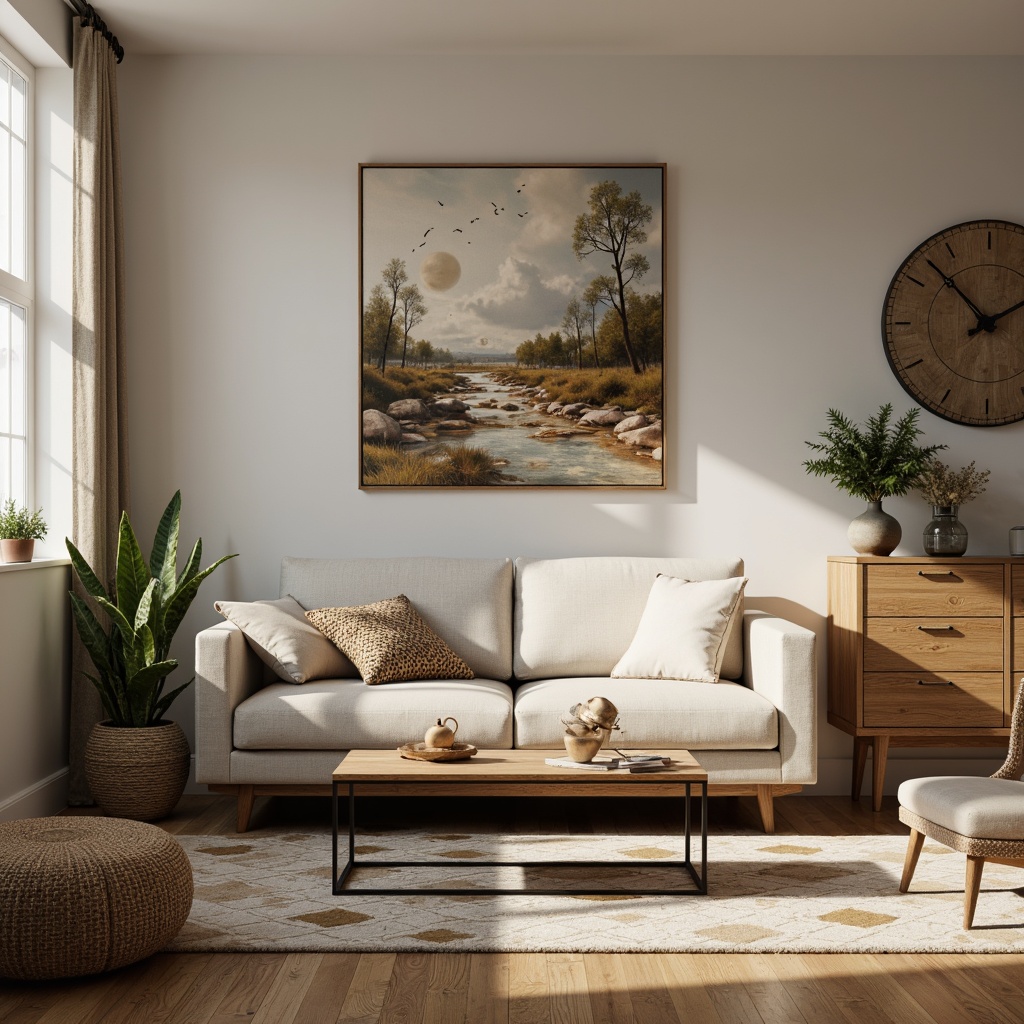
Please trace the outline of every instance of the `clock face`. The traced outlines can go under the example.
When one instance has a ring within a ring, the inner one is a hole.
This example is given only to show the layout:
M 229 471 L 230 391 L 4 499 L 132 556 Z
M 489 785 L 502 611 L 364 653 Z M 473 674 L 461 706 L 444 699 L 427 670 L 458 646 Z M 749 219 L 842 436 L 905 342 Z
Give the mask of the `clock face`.
M 882 334 L 888 360 L 900 383 L 917 402 L 942 418 L 967 425 L 994 426 L 1024 420 L 1024 226 L 1004 221 L 989 220 L 964 223 L 938 233 L 921 244 L 904 261 L 891 282 L 883 309 Z

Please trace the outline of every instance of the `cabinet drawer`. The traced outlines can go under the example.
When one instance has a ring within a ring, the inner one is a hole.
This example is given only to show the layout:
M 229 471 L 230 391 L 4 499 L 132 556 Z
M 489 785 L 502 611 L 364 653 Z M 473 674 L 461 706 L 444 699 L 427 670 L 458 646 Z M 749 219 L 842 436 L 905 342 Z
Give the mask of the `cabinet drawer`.
M 1012 670 L 1015 674 L 1024 673 L 1024 617 L 1016 617 L 1012 620 L 1013 624 L 1011 659 L 1010 663 Z
M 959 727 L 1003 727 L 1003 682 L 1001 674 L 991 673 L 871 673 L 864 676 L 864 725 L 878 727 L 934 727 L 955 729 Z
M 1012 573 L 1012 614 L 1015 616 L 1024 616 L 1024 565 L 1014 565 L 1011 567 Z
M 926 563 L 866 566 L 865 590 L 866 614 L 870 616 L 927 616 L 962 615 L 999 616 L 1003 615 L 1003 565 L 959 565 L 947 568 L 946 564 L 933 566 Z
M 1003 620 L 999 618 L 879 618 L 865 620 L 864 641 L 864 668 L 866 672 L 877 671 L 988 672 L 1001 672 L 1003 668 Z

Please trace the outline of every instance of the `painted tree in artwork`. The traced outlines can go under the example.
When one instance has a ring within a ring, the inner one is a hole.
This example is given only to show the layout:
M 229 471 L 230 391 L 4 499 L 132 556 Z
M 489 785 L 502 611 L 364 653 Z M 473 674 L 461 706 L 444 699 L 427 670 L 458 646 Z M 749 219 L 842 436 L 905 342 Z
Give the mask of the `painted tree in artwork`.
M 612 179 L 594 185 L 589 194 L 589 212 L 576 217 L 573 235 L 573 252 L 579 260 L 595 253 L 605 253 L 611 258 L 613 274 L 598 276 L 592 283 L 601 299 L 613 307 L 621 320 L 624 348 L 632 370 L 639 375 L 643 371 L 630 336 L 626 289 L 631 283 L 643 277 L 651 267 L 647 258 L 633 249 L 647 242 L 646 226 L 653 218 L 653 208 L 644 202 L 638 190 L 623 196 L 621 185 Z
M 386 322 L 378 367 L 383 375 L 386 371 L 389 346 L 393 331 L 394 321 L 399 302 L 399 294 L 403 285 L 408 277 L 404 260 L 393 258 L 387 264 L 382 272 L 383 282 L 383 291 L 390 307 L 390 312 Z
M 410 284 L 401 288 L 398 294 L 398 300 L 401 310 L 401 319 L 403 331 L 403 339 L 401 367 L 405 369 L 410 331 L 418 325 L 429 312 L 417 284 Z
M 585 323 L 585 312 L 578 297 L 574 297 L 570 300 L 561 324 L 568 337 L 575 346 L 577 359 L 577 369 L 583 369 L 583 334 Z

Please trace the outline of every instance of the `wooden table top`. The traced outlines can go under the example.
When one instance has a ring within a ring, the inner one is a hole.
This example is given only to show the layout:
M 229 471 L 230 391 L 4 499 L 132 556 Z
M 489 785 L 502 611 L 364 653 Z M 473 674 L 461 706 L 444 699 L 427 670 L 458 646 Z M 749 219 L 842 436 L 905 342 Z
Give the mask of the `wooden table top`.
M 544 763 L 545 758 L 566 756 L 564 750 L 525 750 L 481 750 L 469 760 L 450 762 L 434 762 L 406 759 L 395 750 L 351 750 L 332 774 L 333 781 L 345 783 L 417 782 L 529 782 L 540 783 L 563 782 L 581 785 L 627 782 L 633 784 L 707 782 L 707 773 L 690 752 L 681 750 L 667 751 L 674 763 L 661 771 L 640 773 L 621 771 L 601 771 L 550 766 Z

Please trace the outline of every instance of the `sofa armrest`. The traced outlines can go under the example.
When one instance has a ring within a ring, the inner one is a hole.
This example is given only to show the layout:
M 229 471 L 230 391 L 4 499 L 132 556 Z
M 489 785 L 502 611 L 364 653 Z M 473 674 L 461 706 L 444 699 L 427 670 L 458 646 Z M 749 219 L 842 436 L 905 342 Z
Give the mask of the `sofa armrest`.
M 744 666 L 743 681 L 756 692 L 774 704 L 778 711 L 782 782 L 798 784 L 810 784 L 816 782 L 817 760 L 817 729 L 816 636 L 813 631 L 764 612 L 749 611 L 744 614 Z
M 195 693 L 196 779 L 199 783 L 230 784 L 230 760 L 233 747 L 233 717 L 235 708 L 264 684 L 263 665 L 246 641 L 240 629 L 230 622 L 223 622 L 202 631 L 196 637 L 195 661 L 196 669 Z

